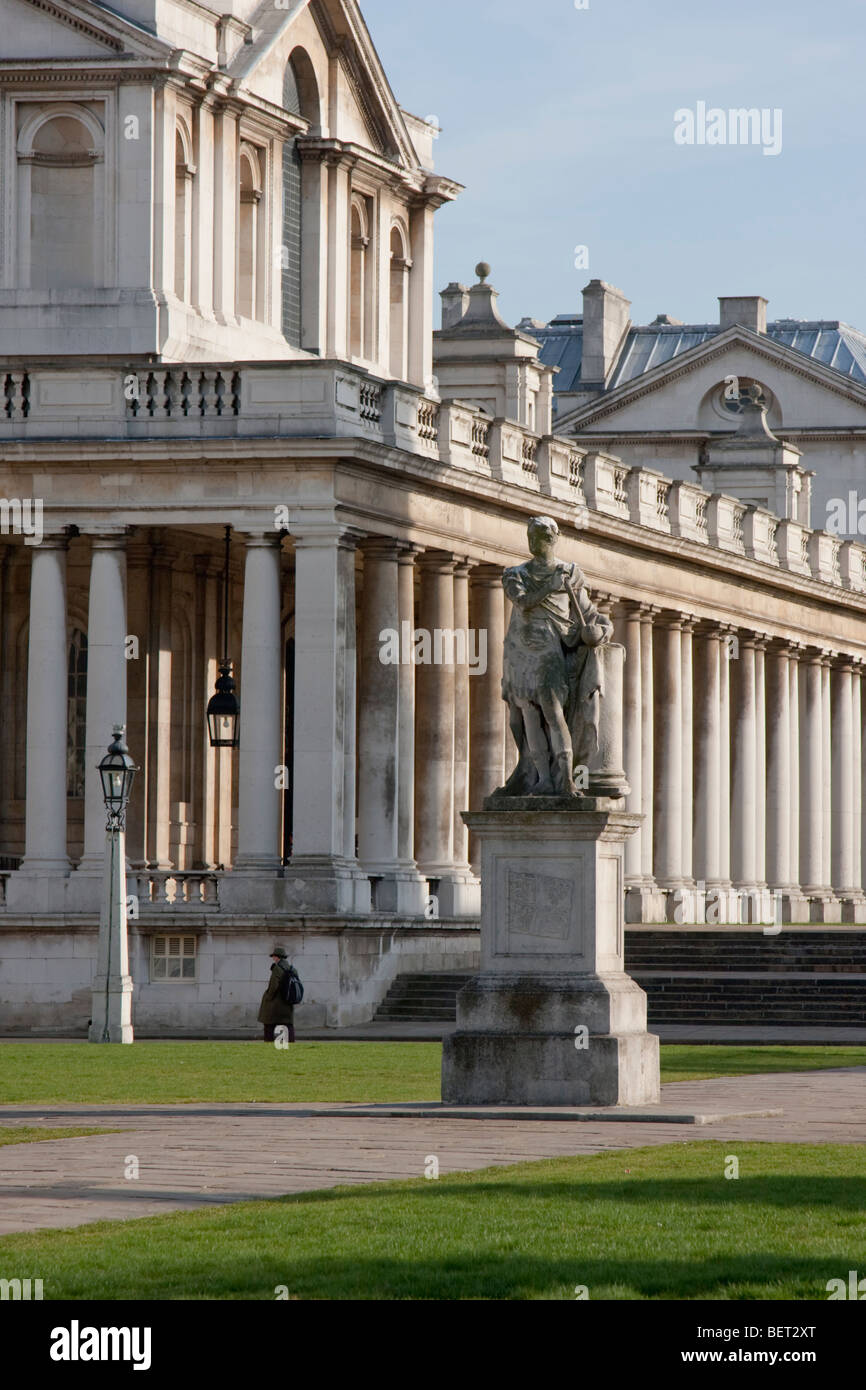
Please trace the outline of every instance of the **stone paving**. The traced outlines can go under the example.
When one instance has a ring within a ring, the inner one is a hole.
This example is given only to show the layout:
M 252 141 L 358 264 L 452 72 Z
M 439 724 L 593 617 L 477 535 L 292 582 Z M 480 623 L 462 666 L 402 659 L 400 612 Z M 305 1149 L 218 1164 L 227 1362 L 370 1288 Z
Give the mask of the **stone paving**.
M 702 1139 L 820 1142 L 866 1144 L 866 1068 L 843 1069 L 674 1083 L 664 1086 L 660 1113 L 783 1110 L 760 1118 L 726 1118 L 709 1126 L 646 1122 L 501 1118 L 495 1106 L 478 1113 L 484 1118 L 450 1118 L 446 1112 L 429 1116 L 387 1115 L 389 1107 L 310 1104 L 69 1105 L 0 1107 L 2 1128 L 81 1126 L 120 1129 L 120 1133 L 0 1147 L 0 1234 L 49 1227 L 69 1227 L 104 1219 L 125 1219 L 340 1185 L 422 1176 L 427 1155 L 437 1155 L 441 1174 L 537 1159 Z M 139 1159 L 139 1179 L 127 1179 L 123 1174 L 129 1154 Z

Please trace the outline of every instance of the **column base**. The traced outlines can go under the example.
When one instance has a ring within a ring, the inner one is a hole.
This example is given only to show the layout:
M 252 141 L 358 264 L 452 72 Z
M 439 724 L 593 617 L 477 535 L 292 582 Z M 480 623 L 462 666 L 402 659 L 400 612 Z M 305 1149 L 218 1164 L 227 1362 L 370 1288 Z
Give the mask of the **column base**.
M 457 1031 L 443 1040 L 442 1099 L 449 1104 L 636 1105 L 659 1102 L 659 1040 L 646 1031 L 646 994 L 625 973 L 575 975 L 479 975 L 462 989 L 457 1000 Z
M 841 921 L 846 924 L 861 924 L 866 923 L 866 898 L 853 894 L 849 895 L 841 895 L 841 906 L 842 910 Z
M 92 989 L 91 1018 L 88 1034 L 88 1041 L 98 1043 L 103 1042 L 131 1044 L 134 1039 L 131 1012 L 133 981 L 129 975 L 111 977 L 106 990 L 106 977 L 97 976 Z
M 430 885 L 430 895 L 438 901 L 438 911 L 433 915 L 441 917 L 461 917 L 478 918 L 481 912 L 481 883 L 469 866 L 449 864 L 435 865 L 419 865 L 419 872 Z
M 64 913 L 67 905 L 67 893 L 70 875 L 61 873 L 44 874 L 37 870 L 34 862 L 33 866 L 23 867 L 10 874 L 6 882 L 5 900 L 8 911 L 24 914 Z M 98 885 L 93 896 L 93 910 L 98 911 Z
M 416 916 L 423 917 L 427 915 L 429 892 L 427 880 L 420 875 L 414 865 L 403 867 L 364 864 L 363 869 L 370 879 L 372 911 L 391 913 L 400 916 Z
M 641 924 L 664 923 L 671 919 L 668 914 L 668 903 L 669 891 L 658 887 L 653 881 L 626 885 L 625 898 L 625 922 L 629 924 Z
M 300 856 L 292 859 L 277 883 L 278 910 L 301 913 L 329 913 L 370 914 L 372 905 L 370 879 L 354 860 L 323 856 Z
M 806 889 L 809 907 L 809 916 L 808 920 L 812 923 L 825 924 L 840 924 L 842 920 L 842 903 L 829 893 L 818 891 L 810 891 Z

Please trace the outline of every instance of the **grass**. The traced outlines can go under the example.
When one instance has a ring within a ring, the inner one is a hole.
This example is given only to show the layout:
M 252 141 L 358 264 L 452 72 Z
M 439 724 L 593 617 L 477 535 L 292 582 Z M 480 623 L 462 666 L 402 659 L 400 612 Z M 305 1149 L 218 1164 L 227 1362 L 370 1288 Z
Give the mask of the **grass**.
M 118 1132 L 123 1132 L 98 1128 L 69 1127 L 63 1128 L 47 1128 L 26 1126 L 0 1128 L 0 1146 L 4 1146 L 58 1139 L 64 1139 Z
M 20 1269 L 44 1280 L 46 1299 L 274 1299 L 281 1285 L 292 1299 L 572 1300 L 583 1285 L 590 1299 L 782 1300 L 827 1299 L 826 1282 L 866 1268 L 866 1156 L 859 1146 L 770 1144 L 709 1141 L 536 1162 L 474 1172 L 334 1189 L 189 1213 L 0 1238 L 0 1267 L 8 1278 Z M 740 1160 L 738 1180 L 723 1176 L 731 1152 Z
M 300 1043 L 282 1050 L 256 1042 L 138 1042 L 128 1047 L 98 1047 L 85 1044 L 7 1043 L 0 1045 L 0 1104 L 244 1102 L 366 1102 L 434 1101 L 440 1097 L 441 1045 L 436 1042 L 315 1042 Z M 661 1048 L 662 1080 L 667 1082 L 736 1075 L 866 1065 L 866 1047 L 824 1046 L 698 1046 L 668 1045 Z

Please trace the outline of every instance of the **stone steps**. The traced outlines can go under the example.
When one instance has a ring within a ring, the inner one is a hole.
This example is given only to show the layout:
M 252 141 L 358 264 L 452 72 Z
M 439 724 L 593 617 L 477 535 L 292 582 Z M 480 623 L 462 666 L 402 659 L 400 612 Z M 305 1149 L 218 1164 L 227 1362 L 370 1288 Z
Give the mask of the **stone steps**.
M 626 932 L 626 969 L 647 992 L 649 1027 L 670 1024 L 776 1025 L 866 1027 L 866 932 L 849 931 L 829 932 L 784 931 L 778 937 L 766 937 L 754 932 L 693 932 L 683 931 Z M 394 981 L 376 1015 L 376 1021 L 455 1021 L 457 992 L 473 975 L 460 972 L 403 975 Z

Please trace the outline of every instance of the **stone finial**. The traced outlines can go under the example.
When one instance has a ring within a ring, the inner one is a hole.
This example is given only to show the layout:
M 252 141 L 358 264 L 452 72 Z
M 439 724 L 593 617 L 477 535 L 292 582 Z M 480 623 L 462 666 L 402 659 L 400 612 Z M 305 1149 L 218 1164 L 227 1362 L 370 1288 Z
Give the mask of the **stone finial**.
M 475 272 L 479 277 L 479 282 L 483 284 L 491 274 L 491 268 L 488 263 L 481 261 L 475 266 Z

